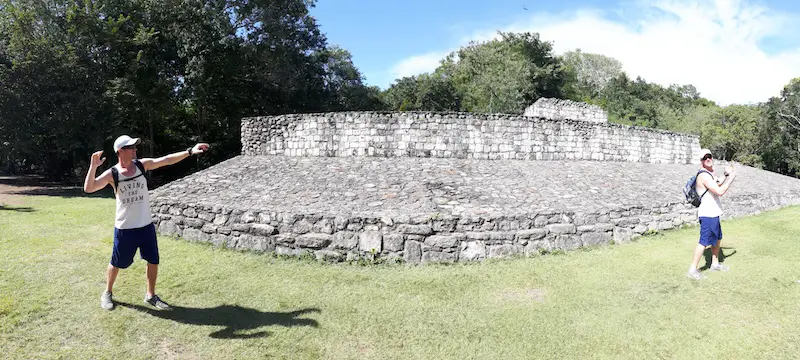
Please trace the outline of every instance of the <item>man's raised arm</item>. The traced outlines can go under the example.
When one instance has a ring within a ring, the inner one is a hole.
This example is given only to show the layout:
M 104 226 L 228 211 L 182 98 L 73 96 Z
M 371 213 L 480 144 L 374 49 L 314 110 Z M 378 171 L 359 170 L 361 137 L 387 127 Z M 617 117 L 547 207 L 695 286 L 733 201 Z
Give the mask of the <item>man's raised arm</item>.
M 103 151 L 101 150 L 92 154 L 88 171 L 84 184 L 84 191 L 88 193 L 92 193 L 102 189 L 109 184 L 109 178 L 110 171 L 106 171 L 98 177 L 96 177 L 96 169 L 104 162 L 106 158 L 101 158 Z
M 711 192 L 716 195 L 721 196 L 726 193 L 734 179 L 736 175 L 734 170 L 732 168 L 728 171 L 725 171 L 728 173 L 723 182 L 719 185 L 714 181 L 712 179 L 710 175 L 706 174 L 701 174 L 702 180 L 703 185 Z

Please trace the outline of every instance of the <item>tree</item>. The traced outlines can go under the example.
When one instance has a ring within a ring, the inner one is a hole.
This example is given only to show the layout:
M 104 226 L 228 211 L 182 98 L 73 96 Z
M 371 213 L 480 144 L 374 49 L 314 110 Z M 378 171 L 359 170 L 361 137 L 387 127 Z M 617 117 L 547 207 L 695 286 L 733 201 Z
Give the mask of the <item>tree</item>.
M 473 42 L 446 57 L 436 72 L 440 73 L 451 79 L 461 99 L 461 106 L 464 111 L 491 113 L 520 113 L 528 106 L 541 97 L 561 98 L 563 85 L 566 79 L 566 74 L 558 58 L 553 55 L 551 43 L 541 41 L 538 34 L 524 33 L 520 34 L 499 32 L 501 38 L 481 43 Z
M 600 54 L 586 53 L 578 49 L 566 52 L 561 57 L 566 72 L 569 80 L 565 86 L 573 99 L 579 101 L 586 101 L 598 97 L 610 81 L 622 74 L 622 63 L 615 59 Z
M 387 104 L 387 108 L 392 111 L 405 111 L 418 110 L 417 106 L 418 80 L 416 76 L 411 76 L 398 79 L 383 93 L 384 100 Z
M 392 110 L 409 111 L 415 110 L 434 111 L 461 111 L 461 100 L 457 91 L 452 81 L 444 74 L 437 72 L 433 74 L 424 74 L 417 76 L 405 77 L 400 79 L 387 90 L 384 95 L 388 108 Z
M 776 110 L 777 115 L 796 130 L 800 130 L 800 77 L 791 80 L 784 88 L 781 92 L 778 108 Z
M 363 82 L 363 77 L 352 61 L 352 56 L 348 51 L 336 46 L 327 49 L 327 61 L 324 65 L 325 71 L 325 85 L 329 94 L 330 102 L 327 106 L 328 110 L 333 111 L 343 111 L 347 110 L 351 111 L 366 110 L 382 110 L 386 108 L 380 96 L 380 90 L 376 87 L 367 87 Z
M 433 111 L 461 111 L 461 100 L 454 84 L 447 76 L 438 72 L 433 74 L 424 74 L 419 77 L 416 96 L 417 102 L 416 104 L 417 108 Z
M 365 86 L 348 53 L 336 47 L 330 47 L 308 10 L 315 2 L 304 0 L 102 0 L 86 1 L 64 0 L 0 0 L 0 154 L 1 162 L 19 164 L 23 171 L 40 172 L 45 170 L 54 177 L 83 176 L 89 153 L 100 147 L 109 149 L 114 137 L 122 132 L 141 137 L 145 144 L 140 154 L 147 156 L 183 148 L 196 141 L 210 142 L 214 149 L 196 162 L 186 162 L 158 173 L 168 179 L 185 174 L 190 166 L 197 168 L 224 160 L 240 152 L 240 118 L 249 116 L 315 111 L 381 109 L 379 89 Z
M 797 120 L 800 115 L 799 103 L 800 105 L 800 78 L 795 78 L 784 87 L 779 96 L 770 98 L 763 106 L 763 120 L 759 125 L 759 137 L 758 142 L 760 149 L 760 153 L 765 169 L 796 177 L 800 171 L 800 125 Z
M 758 125 L 762 115 L 760 106 L 744 105 L 731 105 L 717 110 L 712 118 L 708 119 L 703 126 L 701 132 L 701 144 L 722 159 L 738 161 L 749 165 L 758 167 L 763 166 L 757 153 L 758 147 Z

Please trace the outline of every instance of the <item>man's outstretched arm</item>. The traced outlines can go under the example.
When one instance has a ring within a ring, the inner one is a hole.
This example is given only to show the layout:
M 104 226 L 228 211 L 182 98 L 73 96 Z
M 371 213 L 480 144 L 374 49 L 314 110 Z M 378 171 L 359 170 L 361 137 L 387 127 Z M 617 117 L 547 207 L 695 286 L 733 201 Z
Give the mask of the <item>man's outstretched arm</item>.
M 153 170 L 165 166 L 172 165 L 181 161 L 192 155 L 203 153 L 209 148 L 209 145 L 205 143 L 198 143 L 189 149 L 157 158 L 145 158 L 140 160 L 144 166 L 145 170 Z

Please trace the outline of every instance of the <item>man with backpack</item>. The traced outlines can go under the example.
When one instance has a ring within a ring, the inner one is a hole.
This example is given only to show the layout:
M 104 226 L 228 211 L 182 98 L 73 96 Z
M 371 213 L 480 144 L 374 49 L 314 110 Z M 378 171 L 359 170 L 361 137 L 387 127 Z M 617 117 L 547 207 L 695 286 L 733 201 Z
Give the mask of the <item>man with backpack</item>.
M 709 270 L 716 271 L 728 271 L 730 267 L 720 264 L 718 258 L 722 236 L 720 221 L 722 210 L 720 197 L 727 192 L 736 175 L 734 169 L 729 166 L 724 170 L 725 179 L 719 184 L 713 174 L 713 157 L 709 149 L 701 149 L 701 168 L 698 172 L 694 189 L 699 197 L 698 216 L 700 224 L 700 232 L 699 243 L 695 248 L 692 261 L 687 276 L 692 279 L 701 279 L 702 277 L 698 269 L 698 265 L 706 247 L 711 246 L 712 250 L 712 263 Z
M 131 266 L 138 248 L 141 258 L 147 261 L 146 271 L 147 285 L 144 301 L 148 304 L 162 310 L 169 310 L 170 306 L 155 294 L 155 289 L 159 260 L 159 255 L 155 228 L 150 210 L 148 187 L 146 172 L 177 163 L 192 155 L 204 153 L 210 145 L 203 143 L 199 143 L 183 151 L 157 158 L 136 159 L 136 146 L 142 141 L 138 138 L 132 138 L 124 134 L 115 140 L 113 148 L 119 160 L 117 164 L 95 178 L 96 170 L 105 160 L 102 156 L 103 150 L 93 153 L 84 186 L 84 191 L 88 193 L 96 192 L 111 184 L 116 198 L 116 209 L 113 250 L 110 263 L 107 268 L 107 286 L 101 297 L 101 308 L 108 310 L 113 309 L 112 288 L 119 270 Z

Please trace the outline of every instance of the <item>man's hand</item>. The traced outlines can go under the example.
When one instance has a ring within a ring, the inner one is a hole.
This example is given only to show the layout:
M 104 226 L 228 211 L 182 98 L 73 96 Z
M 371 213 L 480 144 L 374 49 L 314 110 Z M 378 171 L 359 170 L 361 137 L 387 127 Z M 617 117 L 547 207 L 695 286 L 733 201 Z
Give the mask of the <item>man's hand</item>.
M 735 170 L 733 166 L 731 165 L 727 165 L 724 171 L 725 176 L 734 176 L 735 174 Z
M 91 167 L 96 169 L 98 167 L 103 164 L 106 159 L 105 157 L 101 157 L 103 153 L 103 149 L 92 154 L 91 159 L 90 165 Z
M 203 153 L 209 148 L 209 144 L 205 143 L 198 143 L 192 148 L 191 153 L 194 154 L 199 154 Z

